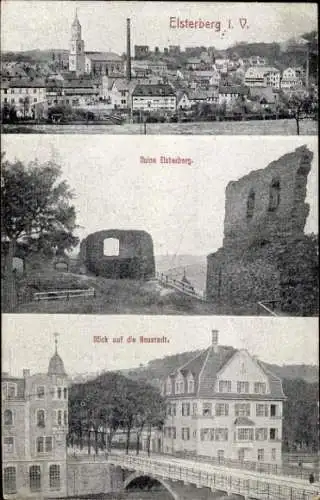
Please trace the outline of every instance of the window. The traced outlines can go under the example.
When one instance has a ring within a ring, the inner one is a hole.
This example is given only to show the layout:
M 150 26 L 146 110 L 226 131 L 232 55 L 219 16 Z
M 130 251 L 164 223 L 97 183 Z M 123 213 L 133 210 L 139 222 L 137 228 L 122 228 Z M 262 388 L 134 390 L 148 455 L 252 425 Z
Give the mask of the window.
M 45 390 L 44 386 L 38 386 L 37 389 L 37 399 L 44 399 L 45 395 Z
M 193 403 L 192 408 L 192 415 L 195 416 L 196 416 L 198 412 L 197 403 Z
M 219 450 L 217 451 L 217 455 L 218 461 L 219 463 L 224 461 L 224 450 Z
M 250 403 L 236 403 L 235 406 L 235 416 L 250 416 Z
M 213 441 L 214 439 L 214 429 L 206 428 L 202 428 L 200 431 L 200 437 L 201 441 Z
M 64 411 L 64 424 L 65 426 L 68 425 L 68 412 L 66 411 Z
M 12 399 L 16 397 L 17 395 L 17 385 L 14 383 L 8 383 L 7 386 L 7 395 L 8 399 Z
M 41 489 L 41 471 L 40 466 L 34 465 L 30 467 L 29 472 L 29 476 L 30 490 L 33 492 L 42 490 Z
M 259 382 L 255 382 L 254 385 L 254 393 L 259 394 L 265 394 L 266 392 L 266 384 L 264 383 Z
M 194 382 L 193 378 L 189 378 L 188 383 L 188 393 L 193 393 L 194 391 Z
M 172 427 L 171 429 L 172 435 L 172 439 L 176 439 L 176 427 Z
M 170 379 L 168 379 L 166 383 L 166 394 L 171 394 L 172 390 L 172 383 Z
M 190 403 L 182 403 L 182 416 L 189 416 L 190 414 Z
M 255 439 L 258 441 L 262 441 L 267 440 L 268 436 L 267 428 L 256 428 L 255 433 Z
M 270 416 L 273 417 L 277 416 L 277 405 L 273 404 L 271 404 L 270 407 Z
M 61 387 L 58 387 L 57 392 L 58 399 L 61 399 L 62 395 L 62 391 Z
M 36 103 L 37 102 L 37 98 L 34 98 L 34 102 Z
M 58 465 L 50 465 L 49 470 L 49 481 L 50 489 L 57 490 L 61 489 L 60 488 L 60 466 Z
M 231 392 L 231 381 L 227 381 L 221 380 L 219 382 L 219 392 Z
M 264 404 L 256 404 L 256 416 L 268 416 L 268 405 Z
M 228 404 L 220 403 L 216 403 L 215 408 L 215 415 L 218 416 L 228 416 L 229 412 L 229 406 Z
M 4 411 L 4 425 L 13 425 L 13 414 L 11 410 L 8 409 Z
M 276 459 L 276 454 L 277 456 L 276 452 L 276 448 L 272 448 L 271 451 L 271 457 L 272 461 L 275 461 Z
M 270 186 L 269 193 L 269 205 L 268 210 L 271 211 L 275 211 L 279 205 L 280 203 L 280 180 L 278 179 L 273 179 Z
M 44 428 L 45 426 L 45 411 L 43 410 L 37 410 L 37 426 L 40 427 Z
M 52 451 L 52 437 L 38 437 L 36 441 L 37 449 L 37 453 L 41 454 L 42 453 L 48 453 Z
M 4 449 L 5 453 L 13 453 L 14 449 L 14 438 L 12 437 L 5 437 L 4 440 Z
M 60 427 L 62 424 L 62 411 L 60 410 L 58 410 L 57 415 L 57 423 Z
M 272 428 L 270 428 L 269 436 L 270 440 L 277 440 L 278 438 L 278 429 Z
M 238 430 L 238 440 L 243 441 L 253 441 L 254 436 L 253 435 L 253 429 L 251 428 L 241 428 L 239 429 Z
M 249 382 L 242 381 L 238 381 L 237 384 L 237 393 L 249 393 Z
M 15 467 L 8 467 L 4 468 L 4 492 L 5 494 L 9 494 L 16 493 L 16 471 Z
M 203 410 L 202 415 L 205 416 L 211 416 L 212 414 L 212 404 L 210 403 L 203 403 Z
M 215 441 L 227 441 L 228 439 L 228 429 L 226 428 L 218 428 L 216 429 L 215 430 Z
M 264 459 L 264 449 L 258 449 L 257 452 L 257 460 L 259 461 L 263 461 Z
M 190 429 L 188 428 L 182 428 L 182 440 L 190 440 Z

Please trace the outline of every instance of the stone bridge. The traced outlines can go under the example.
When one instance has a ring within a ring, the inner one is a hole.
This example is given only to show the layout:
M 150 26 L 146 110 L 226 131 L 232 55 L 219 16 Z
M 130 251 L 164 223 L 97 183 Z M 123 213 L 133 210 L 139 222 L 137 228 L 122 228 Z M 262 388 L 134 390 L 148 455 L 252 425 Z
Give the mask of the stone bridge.
M 138 488 L 142 484 L 147 485 L 156 484 L 164 490 L 167 499 L 183 500 L 316 500 L 320 492 L 319 484 L 310 485 L 306 480 L 284 476 L 279 476 L 238 469 L 231 469 L 224 466 L 216 466 L 209 463 L 199 463 L 191 460 L 159 455 L 148 456 L 126 455 L 120 452 L 113 452 L 109 454 L 91 457 L 87 455 L 69 457 L 68 462 L 68 494 L 114 492 L 126 489 Z M 72 478 L 74 483 L 78 488 L 78 492 L 72 487 Z

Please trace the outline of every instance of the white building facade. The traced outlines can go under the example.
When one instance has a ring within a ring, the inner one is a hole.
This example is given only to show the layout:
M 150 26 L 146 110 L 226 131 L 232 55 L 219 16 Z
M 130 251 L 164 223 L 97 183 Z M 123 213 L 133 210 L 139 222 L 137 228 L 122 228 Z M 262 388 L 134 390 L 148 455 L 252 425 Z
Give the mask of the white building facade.
M 185 453 L 213 457 L 220 461 L 231 459 L 241 461 L 263 462 L 277 464 L 281 463 L 282 417 L 282 404 L 285 399 L 280 379 L 270 373 L 262 363 L 254 358 L 246 350 L 236 350 L 217 345 L 217 332 L 213 331 L 213 344 L 191 361 L 179 368 L 163 382 L 162 391 L 167 400 L 167 416 L 164 429 L 163 448 L 164 453 Z

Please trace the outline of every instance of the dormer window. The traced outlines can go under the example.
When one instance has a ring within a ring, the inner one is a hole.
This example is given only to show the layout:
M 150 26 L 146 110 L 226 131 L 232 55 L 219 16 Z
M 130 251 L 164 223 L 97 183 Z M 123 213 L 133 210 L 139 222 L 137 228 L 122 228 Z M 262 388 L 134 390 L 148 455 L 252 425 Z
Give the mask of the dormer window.
M 184 379 L 181 373 L 179 373 L 176 378 L 175 385 L 175 392 L 176 394 L 180 394 L 184 393 Z
M 195 384 L 193 375 L 191 373 L 188 375 L 187 382 L 187 389 L 188 393 L 193 393 L 195 390 Z
M 231 381 L 229 380 L 220 380 L 219 383 L 219 392 L 231 392 Z

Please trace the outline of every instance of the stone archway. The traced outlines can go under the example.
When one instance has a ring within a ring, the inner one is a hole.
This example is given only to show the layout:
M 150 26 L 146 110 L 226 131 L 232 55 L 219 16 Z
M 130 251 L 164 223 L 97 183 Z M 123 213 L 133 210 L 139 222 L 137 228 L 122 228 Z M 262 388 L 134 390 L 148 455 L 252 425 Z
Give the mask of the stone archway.
M 180 500 L 180 499 L 179 495 L 175 492 L 173 490 L 169 483 L 161 478 L 155 477 L 149 474 L 144 474 L 140 472 L 134 472 L 128 476 L 124 482 L 123 487 L 123 489 L 127 489 L 127 488 L 130 484 L 131 483 L 137 479 L 145 477 L 156 481 L 162 485 L 169 493 L 172 496 L 173 500 Z

